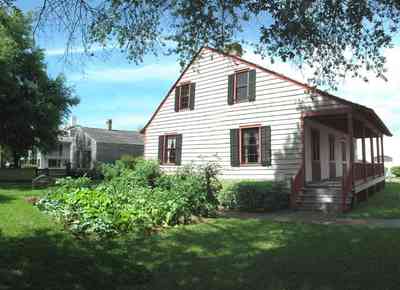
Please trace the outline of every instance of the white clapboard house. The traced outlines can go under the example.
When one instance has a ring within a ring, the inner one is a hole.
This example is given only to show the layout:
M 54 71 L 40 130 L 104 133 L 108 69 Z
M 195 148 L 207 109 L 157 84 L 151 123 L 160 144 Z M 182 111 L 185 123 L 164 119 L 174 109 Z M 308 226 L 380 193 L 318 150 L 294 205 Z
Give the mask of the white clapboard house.
M 374 157 L 383 155 L 383 135 L 391 136 L 390 131 L 372 109 L 332 95 L 233 55 L 227 54 L 205 46 L 198 52 L 173 85 L 142 131 L 145 135 L 145 159 L 158 159 L 163 170 L 172 171 L 186 164 L 201 164 L 208 161 L 217 161 L 221 167 L 221 179 L 283 180 L 291 184 L 292 191 L 291 202 L 293 207 L 308 209 L 348 210 L 354 201 L 367 198 L 373 191 L 384 185 L 384 159 Z M 361 161 L 356 163 L 357 155 L 361 155 Z

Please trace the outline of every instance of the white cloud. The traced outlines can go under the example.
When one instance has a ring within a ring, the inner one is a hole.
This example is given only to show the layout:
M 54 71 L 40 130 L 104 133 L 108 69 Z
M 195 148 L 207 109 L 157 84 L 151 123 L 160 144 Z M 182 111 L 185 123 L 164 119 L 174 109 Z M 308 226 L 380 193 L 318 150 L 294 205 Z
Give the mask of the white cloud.
M 72 48 L 68 50 L 67 51 L 65 47 L 59 48 L 53 48 L 45 49 L 45 54 L 48 56 L 61 56 L 67 54 L 81 54 L 86 52 L 91 53 L 101 51 L 107 49 L 99 46 L 95 46 L 88 49 L 87 50 L 83 47 L 78 47 Z
M 137 68 L 127 68 L 123 67 L 90 69 L 86 70 L 84 74 L 72 74 L 69 78 L 70 81 L 79 81 L 84 80 L 98 82 L 104 82 L 123 83 L 137 81 L 142 81 L 152 79 L 167 79 L 176 78 L 176 76 L 179 72 L 179 66 L 175 63 L 160 64 L 153 64 L 144 66 Z

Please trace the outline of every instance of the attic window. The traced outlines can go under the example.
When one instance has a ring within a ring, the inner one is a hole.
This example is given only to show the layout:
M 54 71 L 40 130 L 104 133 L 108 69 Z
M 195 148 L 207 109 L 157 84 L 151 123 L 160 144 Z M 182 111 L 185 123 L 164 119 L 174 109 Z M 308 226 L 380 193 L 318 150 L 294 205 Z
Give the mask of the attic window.
M 247 101 L 248 99 L 249 93 L 249 74 L 248 70 L 243 72 L 239 72 L 235 73 L 235 81 L 236 87 L 235 85 L 236 97 L 236 101 L 238 102 L 243 101 Z
M 187 85 L 182 85 L 180 88 L 179 105 L 179 110 L 184 110 L 189 109 L 189 98 L 190 88 L 190 84 L 185 84 Z

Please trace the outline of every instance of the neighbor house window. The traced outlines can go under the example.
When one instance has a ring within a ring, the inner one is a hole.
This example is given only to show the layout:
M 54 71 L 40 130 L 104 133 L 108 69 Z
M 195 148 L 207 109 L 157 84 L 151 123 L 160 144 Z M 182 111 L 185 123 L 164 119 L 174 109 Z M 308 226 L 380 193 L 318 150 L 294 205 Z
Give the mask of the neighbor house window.
M 51 168 L 60 168 L 61 166 L 61 160 L 59 159 L 49 159 L 48 162 L 48 167 Z
M 242 128 L 241 131 L 241 163 L 246 164 L 253 164 L 260 163 L 260 127 L 254 127 L 250 128 Z
M 235 73 L 235 91 L 236 101 L 238 102 L 242 101 L 246 101 L 248 100 L 249 92 L 249 71 L 245 71 L 243 72 L 239 72 Z
M 170 135 L 165 137 L 164 154 L 164 162 L 168 164 L 175 164 L 176 162 L 176 142 L 177 140 L 176 135 Z
M 59 144 L 59 149 L 58 147 L 59 151 L 59 156 L 62 156 L 63 152 L 63 144 Z

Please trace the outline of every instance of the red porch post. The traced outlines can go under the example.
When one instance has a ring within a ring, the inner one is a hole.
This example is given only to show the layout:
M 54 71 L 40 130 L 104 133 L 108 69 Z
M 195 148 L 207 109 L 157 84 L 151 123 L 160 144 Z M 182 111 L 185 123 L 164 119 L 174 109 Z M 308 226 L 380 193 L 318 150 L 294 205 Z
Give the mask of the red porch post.
M 342 210 L 345 211 L 348 209 L 347 204 L 347 195 L 352 192 L 354 184 L 354 141 L 353 143 L 354 135 L 353 118 L 353 114 L 354 113 L 350 112 L 347 115 L 347 126 L 349 145 L 350 150 L 349 169 L 346 175 L 344 177 L 343 175 L 342 184 Z
M 374 150 L 373 141 L 373 137 L 370 137 L 370 142 L 371 156 L 372 172 L 372 176 L 376 175 L 375 174 L 374 167 Z
M 383 135 L 382 133 L 380 137 L 381 141 L 381 157 L 382 155 L 381 161 L 383 169 L 381 170 L 383 170 L 382 174 L 384 177 L 385 173 L 384 160 L 384 150 L 383 139 Z
M 366 160 L 366 151 L 365 134 L 365 126 L 362 126 L 362 151 L 363 169 L 364 181 L 368 180 L 367 179 L 367 175 L 368 175 L 367 171 Z
M 377 163 L 376 167 L 377 169 L 375 174 L 378 176 L 380 176 L 380 148 L 379 141 L 379 137 L 377 134 L 376 139 L 377 155 Z

